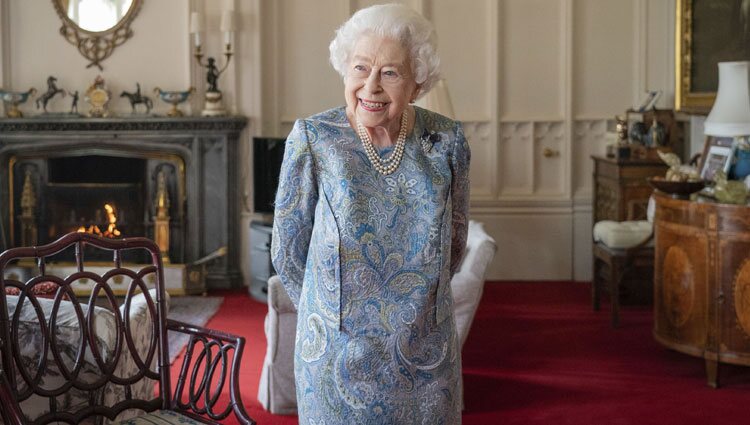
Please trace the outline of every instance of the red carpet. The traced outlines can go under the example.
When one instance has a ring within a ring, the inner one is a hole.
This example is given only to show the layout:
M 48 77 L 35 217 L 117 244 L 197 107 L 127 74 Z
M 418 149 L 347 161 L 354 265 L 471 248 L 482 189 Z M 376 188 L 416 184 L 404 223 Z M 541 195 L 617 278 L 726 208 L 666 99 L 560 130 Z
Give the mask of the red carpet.
M 621 307 L 621 329 L 610 329 L 607 305 L 599 312 L 591 311 L 589 303 L 589 285 L 585 283 L 557 282 L 533 283 L 503 283 L 487 283 L 473 327 L 463 351 L 466 405 L 462 423 L 467 425 L 507 424 L 745 424 L 750 422 L 750 368 L 723 366 L 720 370 L 723 388 L 716 390 L 706 387 L 703 360 L 664 349 L 651 336 L 652 318 L 650 307 Z M 244 292 L 220 294 L 226 296 L 224 304 L 206 326 L 247 336 L 248 348 L 244 355 L 241 379 L 243 400 L 250 415 L 260 424 L 297 424 L 296 417 L 270 415 L 262 409 L 256 399 L 260 370 L 265 349 L 265 340 L 262 327 L 266 306 L 252 300 Z

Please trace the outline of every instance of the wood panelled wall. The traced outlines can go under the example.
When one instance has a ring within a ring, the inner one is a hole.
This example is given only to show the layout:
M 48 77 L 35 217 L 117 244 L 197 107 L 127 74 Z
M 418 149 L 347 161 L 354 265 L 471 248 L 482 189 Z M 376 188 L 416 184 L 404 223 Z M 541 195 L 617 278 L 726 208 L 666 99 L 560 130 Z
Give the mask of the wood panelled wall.
M 472 218 L 482 221 L 500 245 L 488 275 L 489 279 L 508 280 L 522 279 L 589 280 L 591 271 L 591 154 L 604 152 L 603 136 L 614 115 L 639 102 L 647 88 L 664 90 L 659 107 L 670 107 L 673 101 L 674 0 L 401 0 L 431 18 L 437 28 L 443 72 L 449 86 L 458 119 L 463 120 L 472 150 Z M 342 80 L 328 64 L 328 46 L 336 28 L 357 9 L 383 1 L 357 0 L 147 0 L 133 27 L 136 35 L 105 62 L 105 75 L 114 90 L 129 89 L 139 80 L 144 87 L 169 85 L 170 90 L 195 84 L 201 93 L 205 86 L 203 73 L 190 58 L 189 13 L 201 9 L 209 18 L 208 52 L 219 53 L 218 19 L 223 8 L 232 7 L 238 11 L 237 54 L 220 82 L 232 110 L 252 119 L 242 146 L 242 175 L 249 195 L 251 188 L 249 140 L 253 135 L 284 136 L 295 120 L 344 103 Z M 58 25 L 49 0 L 0 0 L 0 84 L 19 90 L 33 81 L 37 86 L 51 73 L 85 87 L 97 72 L 85 69 L 85 61 L 57 32 Z M 242 228 L 247 253 L 247 222 L 253 218 L 248 201 Z M 40 40 L 54 48 L 51 54 L 40 54 Z M 116 102 L 114 110 L 128 112 L 129 104 Z M 193 111 L 201 106 L 196 99 Z
M 639 102 L 647 88 L 664 90 L 660 107 L 672 105 L 674 0 L 481 0 L 463 1 L 441 0 L 404 0 L 436 24 L 443 72 L 449 86 L 458 119 L 463 121 L 472 150 L 472 217 L 483 221 L 500 246 L 488 275 L 490 279 L 513 280 L 566 279 L 589 280 L 591 271 L 591 163 L 589 155 L 604 152 L 603 137 L 614 115 Z M 264 92 L 262 132 L 281 136 L 289 130 L 294 120 L 343 103 L 343 84 L 328 63 L 328 45 L 336 28 L 355 10 L 381 1 L 333 0 L 285 0 L 262 3 Z

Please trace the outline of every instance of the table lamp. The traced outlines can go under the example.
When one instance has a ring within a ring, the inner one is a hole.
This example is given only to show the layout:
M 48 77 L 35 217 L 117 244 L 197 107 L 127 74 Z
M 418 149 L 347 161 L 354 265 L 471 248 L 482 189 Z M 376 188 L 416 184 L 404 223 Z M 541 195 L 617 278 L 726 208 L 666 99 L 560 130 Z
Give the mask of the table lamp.
M 423 108 L 440 114 L 452 119 L 454 119 L 454 112 L 447 85 L 444 79 L 441 79 L 434 85 L 432 89 L 416 102 L 417 105 Z
M 737 61 L 735 62 L 722 62 L 718 63 L 719 71 L 719 85 L 715 102 L 705 122 L 705 132 L 706 136 L 723 137 L 733 137 L 736 150 L 736 160 L 732 172 L 734 179 L 743 179 L 750 174 L 750 144 L 747 137 L 750 136 L 750 61 Z
M 710 136 L 727 137 L 745 136 L 750 135 L 750 61 L 738 61 L 736 62 L 722 62 L 718 63 L 719 71 L 719 86 L 715 102 L 705 122 L 705 134 Z

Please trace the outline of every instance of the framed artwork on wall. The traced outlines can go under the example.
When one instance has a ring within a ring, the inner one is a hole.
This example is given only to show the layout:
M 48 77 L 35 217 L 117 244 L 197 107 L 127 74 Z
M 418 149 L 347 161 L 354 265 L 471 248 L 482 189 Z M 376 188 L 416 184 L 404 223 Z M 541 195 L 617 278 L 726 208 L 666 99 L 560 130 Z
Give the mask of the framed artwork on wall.
M 718 86 L 718 62 L 750 60 L 750 0 L 676 0 L 675 65 L 675 109 L 687 112 L 707 114 L 712 106 Z

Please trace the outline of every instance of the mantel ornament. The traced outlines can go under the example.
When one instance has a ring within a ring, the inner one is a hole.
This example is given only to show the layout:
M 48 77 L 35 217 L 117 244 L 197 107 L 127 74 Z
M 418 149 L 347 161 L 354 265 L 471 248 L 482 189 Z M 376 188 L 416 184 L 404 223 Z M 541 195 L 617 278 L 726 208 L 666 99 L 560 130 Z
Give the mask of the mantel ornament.
M 86 68 L 95 66 L 103 70 L 101 62 L 112 54 L 115 48 L 121 45 L 133 36 L 131 24 L 141 8 L 143 0 L 130 0 L 129 6 L 125 5 L 122 11 L 117 12 L 109 21 L 99 16 L 92 17 L 86 14 L 82 7 L 86 5 L 82 0 L 52 0 L 53 5 L 62 22 L 59 32 L 63 37 L 76 47 L 83 56 L 90 61 Z
M 136 92 L 130 92 L 122 91 L 120 97 L 127 97 L 130 103 L 132 111 L 131 114 L 136 114 L 136 104 L 143 104 L 146 109 L 146 114 L 149 114 L 153 106 L 152 100 L 147 96 L 141 94 L 141 88 L 139 83 L 136 83 Z
M 6 112 L 6 116 L 9 118 L 18 118 L 23 117 L 22 112 L 18 109 L 18 105 L 26 102 L 28 98 L 36 93 L 36 89 L 32 87 L 27 92 L 17 92 L 7 91 L 0 88 L 0 99 L 5 104 Z
M 190 31 L 193 34 L 195 46 L 194 56 L 201 67 L 206 69 L 206 75 L 207 89 L 205 93 L 205 104 L 204 109 L 201 114 L 203 116 L 223 116 L 228 114 L 223 105 L 223 96 L 218 87 L 218 80 L 220 75 L 226 70 L 233 55 L 232 40 L 235 29 L 235 24 L 234 11 L 229 9 L 223 11 L 220 28 L 224 35 L 224 50 L 223 54 L 225 58 L 224 65 L 219 67 L 214 57 L 208 57 L 206 63 L 203 62 L 203 55 L 201 40 L 201 35 L 206 27 L 202 13 L 196 12 L 191 12 Z
M 92 85 L 87 90 L 85 94 L 86 99 L 91 106 L 89 113 L 90 117 L 100 118 L 109 116 L 108 104 L 111 99 L 111 94 L 105 85 L 104 79 L 100 76 L 97 76 Z
M 154 92 L 163 101 L 172 105 L 172 108 L 167 112 L 167 116 L 172 117 L 180 117 L 184 116 L 184 112 L 176 106 L 184 102 L 189 98 L 191 94 L 195 92 L 195 88 L 191 87 L 184 91 L 166 91 L 162 90 L 158 87 L 154 88 Z
M 57 87 L 57 78 L 53 76 L 49 76 L 47 79 L 47 91 L 41 95 L 36 99 L 36 107 L 38 110 L 41 106 L 43 109 L 45 114 L 48 113 L 47 109 L 47 105 L 50 100 L 58 94 L 61 94 L 64 99 L 66 91 Z

